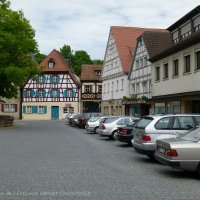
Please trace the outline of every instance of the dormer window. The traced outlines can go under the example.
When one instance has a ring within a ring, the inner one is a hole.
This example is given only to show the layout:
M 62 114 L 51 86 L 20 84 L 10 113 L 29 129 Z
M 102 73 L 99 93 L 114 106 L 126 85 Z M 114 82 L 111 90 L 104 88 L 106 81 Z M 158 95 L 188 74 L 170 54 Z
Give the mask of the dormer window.
M 48 61 L 48 68 L 50 69 L 54 68 L 55 62 L 52 58 Z
M 101 74 L 101 70 L 96 70 L 95 73 L 96 76 L 100 76 Z

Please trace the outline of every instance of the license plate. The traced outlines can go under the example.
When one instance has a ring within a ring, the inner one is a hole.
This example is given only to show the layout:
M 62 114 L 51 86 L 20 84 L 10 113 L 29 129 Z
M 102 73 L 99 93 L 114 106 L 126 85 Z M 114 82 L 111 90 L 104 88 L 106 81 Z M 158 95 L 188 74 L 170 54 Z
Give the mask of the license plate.
M 160 147 L 158 150 L 159 152 L 164 153 L 165 153 L 165 149 Z

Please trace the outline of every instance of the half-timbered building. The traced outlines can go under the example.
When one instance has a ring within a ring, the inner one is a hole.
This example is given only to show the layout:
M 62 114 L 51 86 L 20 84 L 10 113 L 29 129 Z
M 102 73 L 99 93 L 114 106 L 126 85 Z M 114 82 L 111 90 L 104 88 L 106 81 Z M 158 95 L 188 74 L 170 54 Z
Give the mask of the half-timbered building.
M 46 120 L 53 119 L 60 119 L 64 118 L 67 113 L 79 112 L 80 108 L 79 103 L 79 90 L 80 84 L 78 79 L 73 72 L 67 62 L 61 54 L 58 51 L 54 50 L 39 64 L 39 67 L 43 72 L 39 75 L 35 77 L 37 78 L 28 80 L 26 84 L 23 89 L 22 108 L 22 115 L 23 119 L 39 119 L 37 120 L 46 119 Z
M 101 112 L 101 108 L 102 92 L 102 81 L 100 80 L 101 76 L 102 65 L 82 65 L 81 76 L 81 112 Z

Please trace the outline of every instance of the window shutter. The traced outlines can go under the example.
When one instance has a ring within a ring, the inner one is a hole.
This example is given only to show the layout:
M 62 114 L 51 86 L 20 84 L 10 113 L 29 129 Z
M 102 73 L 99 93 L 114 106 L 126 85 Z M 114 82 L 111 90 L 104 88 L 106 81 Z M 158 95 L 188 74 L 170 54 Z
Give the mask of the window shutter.
M 39 97 L 39 92 L 40 91 L 36 90 L 36 97 Z
M 57 90 L 57 97 L 60 97 L 60 90 Z
M 74 88 L 73 90 L 72 88 L 72 97 L 75 97 L 76 95 Z
M 53 81 L 53 76 L 51 74 L 50 79 L 50 83 L 54 82 Z
M 17 112 L 17 104 L 13 104 L 15 105 L 15 112 Z
M 1 111 L 4 112 L 4 104 L 1 104 Z
M 43 93 L 44 97 L 46 97 L 46 90 L 44 90 Z
M 36 83 L 40 82 L 39 81 L 39 76 L 36 76 Z
M 31 97 L 34 97 L 34 90 L 31 90 Z
M 38 113 L 38 107 L 36 106 L 32 106 L 32 113 Z
M 50 97 L 53 97 L 53 90 L 50 90 Z
M 23 113 L 26 113 L 26 106 L 23 106 Z
M 64 97 L 67 97 L 67 90 L 65 90 L 64 93 Z
M 43 76 L 43 83 L 46 83 L 46 76 Z
M 47 106 L 44 106 L 44 112 L 46 115 L 47 111 Z
M 27 96 L 27 92 L 25 88 L 23 91 L 23 97 L 26 97 Z
M 60 83 L 60 77 L 61 76 L 57 75 L 57 83 Z

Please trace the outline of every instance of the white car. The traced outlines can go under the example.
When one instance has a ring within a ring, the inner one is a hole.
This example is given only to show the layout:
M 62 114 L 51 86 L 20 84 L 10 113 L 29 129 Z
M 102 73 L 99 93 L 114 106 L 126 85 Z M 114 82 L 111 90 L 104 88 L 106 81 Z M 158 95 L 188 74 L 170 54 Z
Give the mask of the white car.
M 99 116 L 97 117 L 92 117 L 86 124 L 85 128 L 87 132 L 91 132 L 98 133 L 99 125 L 99 124 L 104 122 L 110 117 L 102 116 L 101 117 Z
M 127 116 L 125 117 L 113 117 L 109 119 L 104 123 L 100 124 L 98 132 L 101 136 L 109 137 L 110 139 L 114 139 L 115 132 L 116 134 L 118 130 L 118 127 L 123 127 L 130 124 L 134 121 L 134 120 L 139 119 L 131 116 Z

